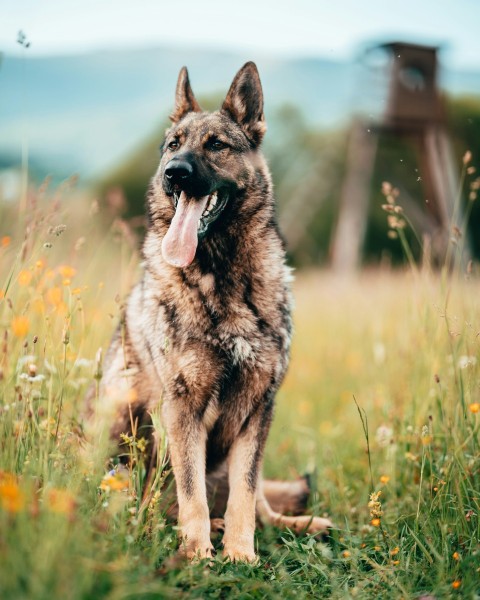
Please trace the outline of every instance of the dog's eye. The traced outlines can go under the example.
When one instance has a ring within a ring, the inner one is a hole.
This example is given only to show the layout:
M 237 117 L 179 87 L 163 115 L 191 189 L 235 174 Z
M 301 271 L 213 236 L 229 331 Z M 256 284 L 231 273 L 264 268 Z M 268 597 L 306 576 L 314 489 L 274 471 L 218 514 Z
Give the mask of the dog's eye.
M 168 149 L 173 150 L 174 150 L 178 149 L 179 145 L 180 145 L 178 140 L 177 139 L 173 139 L 168 145 Z
M 211 149 L 216 150 L 220 150 L 224 149 L 228 147 L 228 145 L 220 140 L 214 138 L 210 140 L 209 139 L 208 145 Z

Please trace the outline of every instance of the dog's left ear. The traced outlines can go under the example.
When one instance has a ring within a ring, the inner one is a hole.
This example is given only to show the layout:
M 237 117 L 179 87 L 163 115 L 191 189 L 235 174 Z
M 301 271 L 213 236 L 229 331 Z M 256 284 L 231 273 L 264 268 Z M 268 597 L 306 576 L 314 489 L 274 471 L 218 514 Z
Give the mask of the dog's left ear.
M 175 107 L 174 112 L 170 115 L 170 119 L 175 123 L 182 119 L 188 112 L 201 112 L 202 110 L 197 101 L 193 93 L 189 80 L 188 72 L 186 67 L 182 67 L 180 71 L 177 83 L 175 97 Z
M 266 124 L 264 119 L 263 106 L 263 94 L 259 74 L 255 63 L 248 62 L 239 70 L 232 83 L 222 107 L 222 111 L 228 114 L 244 131 L 253 147 L 259 146 L 266 131 Z

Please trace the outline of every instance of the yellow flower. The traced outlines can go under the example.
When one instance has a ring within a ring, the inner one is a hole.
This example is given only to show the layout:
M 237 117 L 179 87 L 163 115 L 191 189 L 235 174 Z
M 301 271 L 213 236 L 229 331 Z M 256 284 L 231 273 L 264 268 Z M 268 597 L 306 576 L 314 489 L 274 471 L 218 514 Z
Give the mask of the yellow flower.
M 398 565 L 401 562 L 398 560 L 393 560 L 392 559 L 391 564 L 394 566 Z
M 371 525 L 375 527 L 379 527 L 381 523 L 381 522 L 380 518 L 373 518 L 371 521 Z
M 128 479 L 121 474 L 115 471 L 111 471 L 103 477 L 102 481 L 100 485 L 100 489 L 104 491 L 120 491 L 129 488 L 129 483 Z
M 383 484 L 387 484 L 389 482 L 390 478 L 390 477 L 386 475 L 382 475 L 380 478 L 380 482 Z
M 16 513 L 22 510 L 25 503 L 24 494 L 20 489 L 14 476 L 9 473 L 0 473 L 0 502 L 3 509 L 11 513 Z
M 480 403 L 477 402 L 469 404 L 469 411 L 475 414 L 479 412 L 480 412 Z
M 58 307 L 62 302 L 63 300 L 63 293 L 60 287 L 53 287 L 48 290 L 46 294 L 46 298 L 49 303 L 53 305 Z
M 57 489 L 50 489 L 47 496 L 48 504 L 48 508 L 51 512 L 59 514 L 65 514 L 71 516 L 74 512 L 76 505 L 75 499 L 71 492 L 67 490 Z
M 394 556 L 398 554 L 399 552 L 399 547 L 396 547 L 390 551 L 391 556 Z
M 461 557 L 460 558 L 460 554 L 456 551 L 457 552 L 454 552 L 452 556 L 454 560 L 459 561 Z
M 30 283 L 32 279 L 32 275 L 31 271 L 26 270 L 22 270 L 19 274 L 17 280 L 20 286 L 28 286 Z
M 13 334 L 17 337 L 25 337 L 29 330 L 29 321 L 28 317 L 24 316 L 17 316 L 12 319 L 11 326 Z
M 11 242 L 11 237 L 9 236 L 3 236 L 1 239 L 0 243 L 2 248 L 5 248 L 9 246 Z
M 65 279 L 70 279 L 76 274 L 76 270 L 72 267 L 67 265 L 61 265 L 58 269 L 61 276 Z
M 40 259 L 36 261 L 36 265 L 35 265 L 37 269 L 42 269 L 44 268 L 46 264 L 44 259 Z

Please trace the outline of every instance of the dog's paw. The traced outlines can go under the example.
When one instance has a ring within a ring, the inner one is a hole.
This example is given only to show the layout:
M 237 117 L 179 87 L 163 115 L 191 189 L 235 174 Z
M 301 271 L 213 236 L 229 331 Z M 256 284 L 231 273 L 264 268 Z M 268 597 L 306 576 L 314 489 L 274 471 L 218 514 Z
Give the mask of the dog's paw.
M 257 564 L 259 560 L 253 549 L 254 548 L 243 547 L 241 546 L 225 545 L 223 552 L 224 557 L 230 561 L 235 563 L 240 562 L 245 562 L 253 564 Z
M 209 540 L 208 543 L 197 543 L 193 541 L 188 542 L 183 542 L 179 549 L 179 553 L 186 558 L 191 561 L 206 559 L 212 559 L 215 553 L 213 546 Z

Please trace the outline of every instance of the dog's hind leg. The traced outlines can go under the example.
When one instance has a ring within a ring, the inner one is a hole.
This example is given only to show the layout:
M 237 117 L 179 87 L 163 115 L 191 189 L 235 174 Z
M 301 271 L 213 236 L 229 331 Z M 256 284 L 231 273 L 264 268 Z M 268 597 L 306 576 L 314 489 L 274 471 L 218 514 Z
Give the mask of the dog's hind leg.
M 286 516 L 279 511 L 274 509 L 267 498 L 273 499 L 273 505 L 280 508 L 278 493 L 281 488 L 281 484 L 289 486 L 289 482 L 270 482 L 260 480 L 257 489 L 256 509 L 257 517 L 263 524 L 274 525 L 281 528 L 288 528 L 297 533 L 308 533 L 312 534 L 327 533 L 329 529 L 333 527 L 332 523 L 329 519 L 306 515 Z

